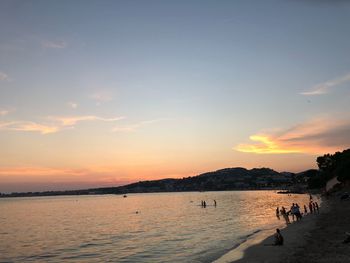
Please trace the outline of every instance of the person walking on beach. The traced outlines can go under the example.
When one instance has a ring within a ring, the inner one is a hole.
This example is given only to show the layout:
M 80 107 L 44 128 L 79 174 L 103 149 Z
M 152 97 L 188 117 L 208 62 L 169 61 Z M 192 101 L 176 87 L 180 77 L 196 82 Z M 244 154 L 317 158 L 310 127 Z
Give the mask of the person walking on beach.
M 305 204 L 304 205 L 304 214 L 307 214 L 307 208 Z
M 203 207 L 206 208 L 206 201 L 203 201 Z
M 279 207 L 277 207 L 276 210 L 276 216 L 280 221 L 280 214 Z
M 309 203 L 309 208 L 311 215 L 313 213 L 313 209 L 312 202 L 311 200 Z
M 285 220 L 287 225 L 290 224 L 290 221 L 287 213 L 284 207 L 282 205 L 281 211 L 280 209 L 281 214 Z
M 214 205 L 216 208 L 217 204 L 216 200 L 214 200 L 214 201 Z
M 284 239 L 282 235 L 281 234 L 279 229 L 276 229 L 276 232 L 274 236 L 275 242 L 274 240 L 274 245 L 279 246 L 283 245 L 284 241 Z
M 297 221 L 298 221 L 302 219 L 302 215 L 301 214 L 299 205 L 297 203 L 295 204 L 294 213 L 295 214 Z
M 294 202 L 291 207 L 289 212 L 290 212 L 292 216 L 292 220 L 295 221 L 295 207 L 296 209 Z

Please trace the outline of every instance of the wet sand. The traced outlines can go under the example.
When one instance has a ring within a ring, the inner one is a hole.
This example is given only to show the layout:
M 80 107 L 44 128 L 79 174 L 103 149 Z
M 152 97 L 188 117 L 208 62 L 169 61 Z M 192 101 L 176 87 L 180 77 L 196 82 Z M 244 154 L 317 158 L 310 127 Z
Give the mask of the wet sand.
M 337 263 L 341 263 L 350 262 L 350 243 L 344 245 L 343 241 L 346 237 L 345 232 L 350 232 L 350 200 L 340 201 L 339 197 L 333 197 L 324 201 L 320 210 L 320 214 L 311 214 L 304 217 L 300 222 L 296 222 L 281 230 L 284 240 L 284 246 L 273 246 L 273 236 L 270 236 L 258 244 L 250 247 L 244 251 L 243 258 L 236 260 L 238 255 L 233 251 L 225 255 L 225 257 L 221 258 L 220 262 L 251 263 L 277 263 L 281 262 L 286 263 L 303 263 L 307 262 L 314 263 L 324 263 L 328 262 Z

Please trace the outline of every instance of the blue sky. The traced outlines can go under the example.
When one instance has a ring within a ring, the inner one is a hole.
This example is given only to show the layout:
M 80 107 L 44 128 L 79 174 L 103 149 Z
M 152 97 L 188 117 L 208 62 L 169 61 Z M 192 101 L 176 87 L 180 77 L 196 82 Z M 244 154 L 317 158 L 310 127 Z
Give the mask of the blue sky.
M 315 159 L 319 154 L 349 148 L 350 140 L 347 135 L 350 125 L 349 111 L 350 55 L 350 5 L 345 1 L 317 1 L 288 0 L 284 1 L 1 1 L 0 8 L 0 141 L 3 146 L 0 150 L 0 175 L 3 179 L 0 191 L 16 189 L 42 189 L 116 184 L 135 180 L 187 176 L 210 170 L 234 166 L 255 167 L 268 166 L 275 169 L 297 171 L 315 166 Z

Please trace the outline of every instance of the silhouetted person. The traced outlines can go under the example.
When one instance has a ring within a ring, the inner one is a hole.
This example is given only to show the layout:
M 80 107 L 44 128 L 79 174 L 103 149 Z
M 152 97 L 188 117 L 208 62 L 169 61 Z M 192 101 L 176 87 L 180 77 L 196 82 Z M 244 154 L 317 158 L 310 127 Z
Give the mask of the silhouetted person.
M 214 205 L 216 208 L 217 204 L 216 200 L 214 200 L 214 201 Z
M 290 221 L 287 213 L 284 207 L 282 205 L 281 211 L 280 209 L 281 214 L 285 220 L 286 222 L 286 224 L 290 224 Z
M 279 207 L 277 207 L 276 210 L 276 216 L 280 221 L 280 214 Z
M 311 201 L 310 200 L 309 207 L 310 213 L 313 213 L 313 206 Z
M 315 202 L 315 206 L 316 208 L 318 214 L 319 212 L 319 206 L 317 202 Z
M 316 204 L 314 203 L 312 203 L 314 213 L 316 213 Z
M 203 201 L 203 207 L 206 208 L 206 203 L 207 202 Z
M 293 203 L 290 209 L 290 212 L 292 216 L 292 220 L 295 221 L 296 211 L 296 207 L 294 203 Z
M 302 217 L 300 210 L 300 207 L 296 202 L 295 207 L 295 213 L 294 213 L 298 222 L 300 219 L 301 221 Z
M 279 229 L 276 229 L 276 232 L 274 236 L 274 245 L 279 246 L 283 245 L 284 241 L 283 236 L 281 234 Z
M 307 214 L 307 208 L 305 204 L 304 207 L 304 213 Z

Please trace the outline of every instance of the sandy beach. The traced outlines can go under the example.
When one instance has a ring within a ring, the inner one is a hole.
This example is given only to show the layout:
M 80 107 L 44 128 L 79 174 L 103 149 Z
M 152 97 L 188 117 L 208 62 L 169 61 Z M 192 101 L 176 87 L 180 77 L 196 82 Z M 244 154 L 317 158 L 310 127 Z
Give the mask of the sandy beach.
M 311 214 L 304 216 L 300 222 L 295 222 L 282 229 L 281 232 L 284 238 L 284 246 L 273 246 L 274 239 L 273 237 L 274 231 L 261 233 L 261 236 L 257 236 L 253 241 L 248 241 L 242 244 L 239 248 L 231 251 L 215 262 L 218 263 L 227 263 L 231 262 L 238 263 L 266 263 L 290 262 L 288 263 L 322 262 L 343 263 L 350 262 L 350 243 L 344 245 L 343 241 L 346 237 L 345 232 L 350 232 L 350 200 L 341 201 L 339 196 L 333 196 L 328 199 L 323 201 L 319 214 Z

